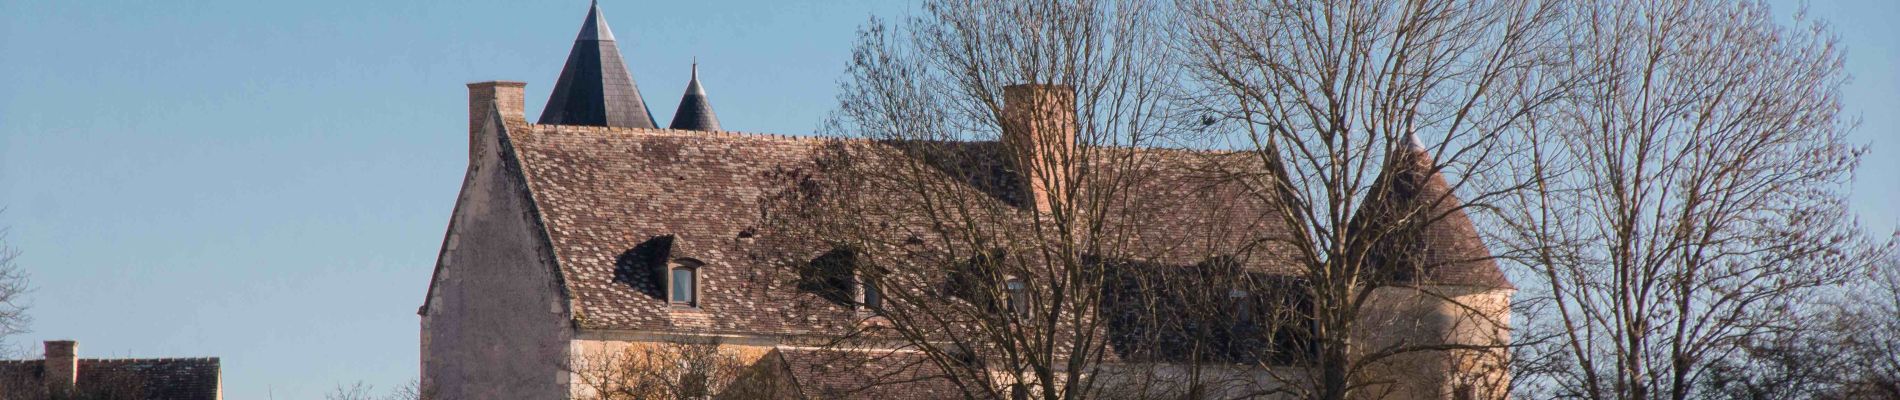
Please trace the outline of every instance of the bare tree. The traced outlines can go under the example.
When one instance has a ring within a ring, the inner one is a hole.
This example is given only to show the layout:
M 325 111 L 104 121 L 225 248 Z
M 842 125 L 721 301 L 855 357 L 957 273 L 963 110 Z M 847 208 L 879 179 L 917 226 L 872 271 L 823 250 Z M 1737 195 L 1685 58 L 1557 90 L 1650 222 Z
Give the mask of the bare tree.
M 15 261 L 20 252 L 11 246 L 7 239 L 7 231 L 0 228 L 0 356 L 9 357 L 21 355 L 25 352 L 22 347 L 4 344 L 7 337 L 26 332 L 31 319 L 26 313 L 25 296 L 30 290 L 27 273 Z M 4 209 L 0 209 L 0 213 L 4 213 Z
M 412 379 L 407 383 L 380 396 L 376 395 L 374 386 L 361 381 L 346 385 L 338 385 L 325 395 L 325 400 L 421 400 L 434 398 L 433 392 L 421 386 L 419 379 Z
M 1778 26 L 1761 1 L 1651 0 L 1604 3 L 1578 9 L 1569 28 L 1573 74 L 1585 82 L 1533 131 L 1534 152 L 1513 165 L 1542 177 L 1531 190 L 1518 192 L 1502 208 L 1506 244 L 1539 281 L 1534 285 L 1549 303 L 1540 327 L 1558 335 L 1535 359 L 1554 367 L 1522 384 L 1527 394 L 1538 397 L 1606 399 L 1677 399 L 1725 396 L 1717 378 L 1741 382 L 1769 367 L 1805 357 L 1795 349 L 1814 349 L 1825 321 L 1814 314 L 1819 299 L 1867 266 L 1879 254 L 1846 215 L 1841 187 L 1853 171 L 1862 151 L 1844 142 L 1849 125 L 1839 116 L 1842 52 L 1821 25 Z M 1775 387 L 1812 397 L 1811 376 L 1782 375 Z M 1782 397 L 1759 390 L 1747 396 Z
M 811 174 L 787 173 L 798 184 L 775 202 L 770 236 L 812 238 L 770 256 L 799 278 L 799 287 L 861 311 L 858 327 L 825 345 L 833 348 L 880 347 L 920 356 L 929 375 L 893 374 L 906 380 L 929 379 L 955 388 L 959 397 L 975 399 L 1035 398 L 1070 399 L 1099 397 L 1101 365 L 1111 356 L 1108 320 L 1102 317 L 1108 264 L 1152 259 L 1167 251 L 1135 245 L 1144 217 L 1162 209 L 1160 194 L 1137 190 L 1153 183 L 1153 166 L 1187 159 L 1188 152 L 1140 151 L 1179 131 L 1182 125 L 1170 112 L 1171 86 L 1161 34 L 1160 5 L 1140 0 L 1073 1 L 930 0 L 920 5 L 920 13 L 894 26 L 875 20 L 862 30 L 829 133 L 863 139 L 835 141 L 822 151 Z M 1177 258 L 1199 260 L 1177 248 Z
M 1810 365 L 1845 365 L 1849 369 L 1835 377 L 1835 385 L 1826 389 L 1822 397 L 1839 398 L 1867 398 L 1900 399 L 1900 253 L 1889 253 L 1886 260 L 1873 270 L 1868 279 L 1853 287 L 1838 301 L 1842 323 L 1836 323 L 1835 347 L 1841 350 L 1841 356 L 1819 361 Z
M 575 355 L 568 367 L 574 378 L 573 384 L 580 399 L 599 400 L 633 400 L 656 399 L 699 400 L 724 392 L 748 364 L 732 351 L 722 349 L 717 341 L 700 342 L 661 342 L 617 349 L 609 348 Z
M 428 400 L 438 398 L 434 389 L 428 386 L 422 384 L 420 378 L 412 378 L 411 380 L 394 390 L 388 397 L 391 400 Z
M 1744 340 L 1737 345 L 1739 356 L 1711 360 L 1707 378 L 1699 381 L 1695 397 L 1735 399 L 1900 399 L 1900 334 L 1900 277 L 1900 254 L 1891 254 L 1861 279 L 1832 294 L 1825 304 L 1806 312 L 1790 313 L 1789 318 L 1798 318 L 1802 329 L 1773 331 Z
M 863 31 L 830 132 L 872 140 L 828 142 L 810 170 L 781 171 L 794 184 L 766 211 L 774 235 L 807 238 L 769 254 L 805 288 L 861 312 L 862 322 L 830 346 L 892 347 L 921 354 L 968 398 L 1084 398 L 1149 394 L 1148 385 L 1188 382 L 1162 392 L 1193 397 L 1280 395 L 1323 399 L 1372 398 L 1411 390 L 1384 373 L 1419 355 L 1451 360 L 1449 370 L 1493 378 L 1475 393 L 1464 380 L 1451 396 L 1502 397 L 1508 329 L 1497 304 L 1479 301 L 1435 282 L 1449 272 L 1498 261 L 1478 237 L 1494 240 L 1503 259 L 1534 273 L 1531 305 L 1550 314 L 1514 353 L 1529 374 L 1514 386 L 1536 395 L 1600 398 L 1693 398 L 1724 357 L 1754 357 L 1748 365 L 1769 365 L 1771 343 L 1809 343 L 1796 327 L 1813 319 L 1812 294 L 1837 287 L 1878 253 L 1845 216 L 1838 188 L 1860 153 L 1844 143 L 1838 111 L 1839 55 L 1823 30 L 1789 30 L 1773 24 L 1760 3 L 1702 0 L 1576 4 L 1559 0 L 1427 0 L 1400 2 L 1176 1 L 1170 7 L 1142 1 L 930 1 L 896 29 L 875 21 Z M 1420 326 L 1381 289 L 1405 288 L 1454 310 L 1442 337 L 1380 337 L 1375 334 Z M 1209 210 L 1192 234 L 1167 226 L 1171 211 Z M 1148 147 L 1182 145 L 1222 149 L 1190 156 Z M 1473 329 L 1495 331 L 1488 341 L 1451 338 Z M 1280 384 L 1220 391 L 1264 378 Z M 1164 249 L 1145 245 L 1157 236 L 1177 241 Z M 1492 233 L 1469 228 L 1478 217 Z
M 348 385 L 339 385 L 333 388 L 331 392 L 325 394 L 325 400 L 371 400 L 376 399 L 372 393 L 374 387 L 361 381 Z
M 1486 356 L 1495 370 L 1505 342 L 1459 342 L 1449 337 L 1375 339 L 1365 332 L 1402 332 L 1402 315 L 1385 312 L 1378 289 L 1407 286 L 1443 298 L 1494 328 L 1505 323 L 1424 283 L 1435 270 L 1492 261 L 1473 232 L 1457 232 L 1469 212 L 1491 209 L 1500 198 L 1523 188 L 1533 177 L 1505 167 L 1524 152 L 1522 136 L 1576 81 L 1561 74 L 1560 30 L 1565 1 L 1447 0 L 1342 2 L 1264 1 L 1243 2 L 1182 0 L 1178 33 L 1185 70 L 1198 90 L 1195 104 L 1206 116 L 1208 138 L 1214 145 L 1240 149 L 1259 173 L 1234 174 L 1279 206 L 1274 213 L 1289 234 L 1255 233 L 1256 237 L 1286 249 L 1309 305 L 1290 321 L 1310 321 L 1313 353 L 1301 361 L 1313 374 L 1277 374 L 1299 398 L 1333 399 L 1378 397 L 1397 391 L 1436 390 L 1398 387 L 1373 372 L 1384 364 L 1421 353 L 1450 352 Z M 1459 396 L 1494 396 L 1502 393 L 1487 391 Z

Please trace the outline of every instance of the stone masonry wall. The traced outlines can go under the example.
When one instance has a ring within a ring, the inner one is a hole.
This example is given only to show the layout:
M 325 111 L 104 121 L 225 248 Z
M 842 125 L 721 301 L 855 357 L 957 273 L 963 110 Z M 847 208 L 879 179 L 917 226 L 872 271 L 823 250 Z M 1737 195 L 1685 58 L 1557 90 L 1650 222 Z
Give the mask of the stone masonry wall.
M 1354 334 L 1360 352 L 1372 352 L 1394 347 L 1446 344 L 1482 346 L 1494 346 L 1508 343 L 1509 304 L 1513 290 L 1429 284 L 1423 288 L 1387 287 L 1376 289 L 1360 318 L 1360 325 Z M 1504 398 L 1509 375 L 1505 369 L 1508 352 L 1501 348 L 1480 350 L 1416 351 L 1389 358 L 1368 368 L 1371 378 L 1392 383 L 1367 387 L 1361 397 L 1388 399 L 1446 399 L 1467 400 Z
M 572 335 L 566 309 L 561 300 L 549 253 L 528 210 L 527 191 L 517 172 L 506 171 L 497 137 L 499 121 L 491 121 L 478 135 L 471 167 L 455 210 L 422 318 L 422 377 L 424 386 L 442 399 L 562 399 L 567 393 L 567 375 L 562 372 L 568 340 Z

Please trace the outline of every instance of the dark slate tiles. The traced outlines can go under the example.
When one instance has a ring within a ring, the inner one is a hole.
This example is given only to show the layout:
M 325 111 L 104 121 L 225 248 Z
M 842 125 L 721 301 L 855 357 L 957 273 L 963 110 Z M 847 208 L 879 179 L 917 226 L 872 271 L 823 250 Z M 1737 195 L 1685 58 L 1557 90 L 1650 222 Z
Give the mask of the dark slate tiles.
M 711 106 L 710 102 L 697 74 L 697 64 L 692 67 L 691 77 L 685 93 L 670 124 L 670 129 L 705 131 L 717 131 L 722 130 Z
M 618 49 L 612 34 L 597 5 L 591 9 L 539 120 L 539 124 L 651 128 L 656 125 Z

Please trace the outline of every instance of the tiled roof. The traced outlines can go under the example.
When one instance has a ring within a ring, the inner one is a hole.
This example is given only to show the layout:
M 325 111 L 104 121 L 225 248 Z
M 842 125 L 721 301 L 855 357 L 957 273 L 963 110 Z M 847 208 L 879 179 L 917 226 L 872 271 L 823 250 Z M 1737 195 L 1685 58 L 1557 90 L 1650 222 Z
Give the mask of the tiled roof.
M 1394 206 L 1386 208 L 1369 207 L 1359 215 L 1381 226 L 1398 225 L 1392 221 L 1404 220 L 1408 223 L 1429 223 L 1421 227 L 1413 226 L 1404 229 L 1418 229 L 1418 235 L 1399 235 L 1410 243 L 1381 243 L 1382 250 L 1373 255 L 1374 262 L 1386 264 L 1399 281 L 1418 281 L 1498 288 L 1515 288 L 1502 272 L 1464 209 L 1464 205 L 1443 175 L 1434 170 L 1435 164 L 1429 151 L 1415 142 L 1377 181 L 1374 197 L 1381 197 Z
M 107 396 L 102 398 L 133 398 L 155 400 L 209 400 L 218 398 L 221 375 L 219 358 L 154 358 L 150 359 L 78 359 L 77 364 L 77 376 L 75 388 L 79 393 Z M 15 394 L 20 389 L 43 387 L 44 360 L 5 360 L 0 363 L 0 394 Z
M 760 247 L 815 244 L 811 238 L 783 238 L 762 232 L 772 199 L 810 184 L 827 154 L 840 151 L 902 157 L 888 142 L 717 132 L 536 125 L 517 120 L 507 123 L 508 156 L 523 170 L 536 211 L 546 229 L 580 328 L 767 334 L 819 333 L 850 328 L 862 315 L 814 296 L 777 285 L 789 279 L 757 275 Z M 1278 232 L 1262 198 L 1240 184 L 1214 177 L 1246 163 L 1243 156 L 1181 150 L 1119 149 L 1154 157 L 1131 168 L 1122 187 L 1141 208 L 1168 212 L 1129 214 L 1125 223 L 1140 227 L 1124 239 L 1153 262 L 1187 265 L 1203 261 L 1210 250 L 1251 247 L 1251 258 L 1241 261 L 1255 271 L 1290 275 L 1298 270 L 1285 260 L 1291 252 L 1257 238 Z M 942 169 L 966 169 L 955 174 L 971 190 L 992 194 L 981 201 L 1021 202 L 1012 197 L 999 143 L 991 142 L 941 143 Z M 659 292 L 660 283 L 642 271 L 642 245 L 670 235 L 671 257 L 692 258 L 704 263 L 701 301 L 697 309 L 671 308 Z M 1474 274 L 1440 272 L 1432 277 L 1448 279 L 1486 278 L 1482 271 Z M 1233 242 L 1236 232 L 1256 237 L 1250 243 Z M 830 249 L 814 247 L 809 250 L 813 257 Z
M 509 140 L 527 178 L 536 207 L 543 220 L 580 326 L 588 328 L 642 329 L 794 334 L 847 326 L 851 311 L 841 310 L 830 318 L 805 318 L 828 308 L 829 303 L 792 291 L 761 290 L 764 283 L 745 275 L 754 260 L 749 255 L 752 240 L 740 237 L 742 232 L 759 227 L 760 200 L 782 185 L 782 175 L 805 165 L 821 140 L 691 131 L 617 129 L 588 127 L 514 124 L 508 126 Z M 703 261 L 700 307 L 689 311 L 670 307 L 659 292 L 659 283 L 642 272 L 640 245 L 670 235 L 673 256 Z

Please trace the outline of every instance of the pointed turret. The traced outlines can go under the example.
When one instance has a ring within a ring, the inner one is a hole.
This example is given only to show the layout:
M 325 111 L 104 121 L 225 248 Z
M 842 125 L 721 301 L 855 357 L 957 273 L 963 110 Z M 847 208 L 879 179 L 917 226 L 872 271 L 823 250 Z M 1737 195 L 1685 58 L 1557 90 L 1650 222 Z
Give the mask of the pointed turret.
M 692 65 L 691 77 L 685 93 L 670 124 L 670 129 L 706 131 L 719 131 L 721 128 L 697 75 L 697 62 Z
M 1514 288 L 1498 267 L 1453 188 L 1440 171 L 1429 148 L 1414 134 L 1404 148 L 1387 160 L 1385 168 L 1375 180 L 1359 214 L 1355 216 L 1354 228 L 1364 232 L 1385 232 L 1384 236 L 1372 244 L 1371 261 L 1399 283 L 1443 284 L 1495 288 Z
M 538 123 L 543 124 L 649 128 L 657 127 L 618 51 L 614 37 L 596 1 L 590 8 L 579 34 Z

